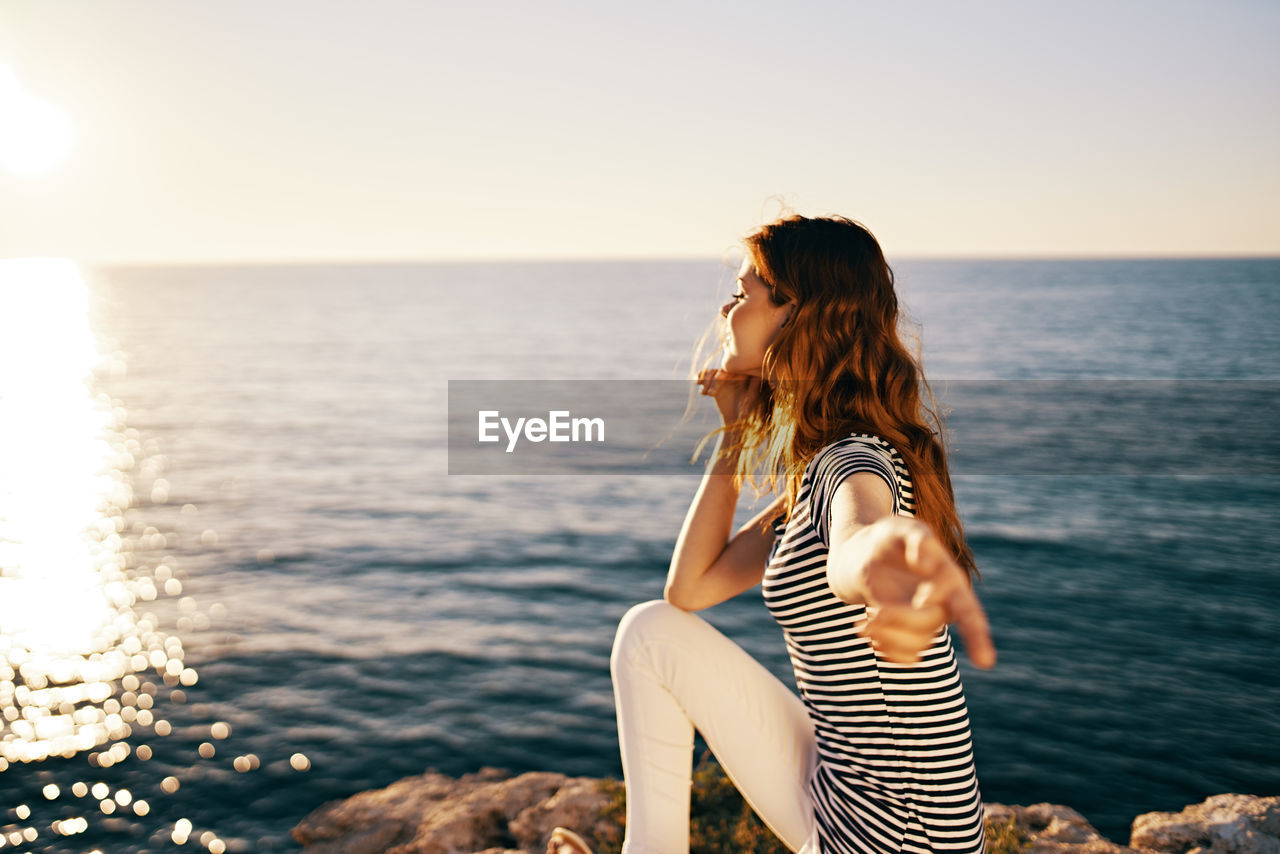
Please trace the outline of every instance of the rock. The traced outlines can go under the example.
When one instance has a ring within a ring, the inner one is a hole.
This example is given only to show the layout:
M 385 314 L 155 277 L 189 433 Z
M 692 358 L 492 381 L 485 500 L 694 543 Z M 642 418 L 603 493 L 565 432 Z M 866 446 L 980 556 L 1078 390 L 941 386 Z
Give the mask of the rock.
M 523 847 L 541 852 L 545 850 L 545 842 L 557 825 L 573 829 L 581 834 L 594 833 L 597 829 L 598 815 L 607 800 L 599 787 L 599 780 L 588 778 L 576 778 L 567 780 L 549 800 L 526 807 L 510 824 L 510 830 Z
M 1132 825 L 1130 844 L 1134 848 L 1170 854 L 1191 854 L 1194 850 L 1201 854 L 1280 854 L 1280 797 L 1264 797 L 1227 793 L 1213 796 L 1198 804 L 1188 806 L 1178 813 L 1154 812 L 1137 816 Z
M 344 800 L 327 803 L 310 814 L 290 832 L 309 854 L 521 854 L 525 852 L 544 852 L 550 832 L 559 823 L 587 836 L 598 832 L 596 815 L 607 799 L 593 778 L 573 778 L 551 772 L 531 772 L 515 777 L 500 769 L 486 768 L 456 779 L 432 771 L 398 781 L 383 789 L 362 792 Z
M 1083 854 L 1138 854 L 1133 849 L 1116 844 L 1096 831 L 1080 813 L 1066 806 L 1044 803 L 1023 806 L 988 803 L 983 805 L 987 823 L 1002 823 L 1012 818 L 1026 837 L 1025 854 L 1056 854 L 1068 852 Z
M 433 771 L 319 807 L 291 831 L 309 854 L 543 854 L 551 831 L 557 824 L 572 828 L 592 842 L 621 839 L 621 826 L 598 817 L 608 798 L 597 779 L 534 771 L 514 777 L 500 769 L 488 768 L 454 779 Z M 985 821 L 999 825 L 1013 818 L 1016 829 L 1000 843 L 1021 839 L 1023 854 L 1280 854 L 1280 798 L 1224 793 L 1175 813 L 1147 813 L 1135 819 L 1128 848 L 1100 835 L 1079 812 L 1066 806 L 1044 803 L 1025 806 L 985 803 Z
M 1053 854 L 1071 852 L 1082 854 L 1231 854 L 1280 854 L 1280 797 L 1260 797 L 1236 794 L 1224 794 L 1211 797 L 1201 804 L 1189 806 L 1179 813 L 1152 812 L 1134 819 L 1128 847 L 1117 844 L 1099 834 L 1080 813 L 1068 807 L 1044 803 L 1027 806 L 985 804 L 987 822 L 1003 822 L 1012 817 L 1027 836 L 1026 854 Z

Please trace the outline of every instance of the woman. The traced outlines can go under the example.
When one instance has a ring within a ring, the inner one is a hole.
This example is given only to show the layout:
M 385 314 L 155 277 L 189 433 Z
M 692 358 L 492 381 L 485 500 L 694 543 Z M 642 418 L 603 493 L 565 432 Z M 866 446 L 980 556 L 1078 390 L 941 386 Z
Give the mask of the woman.
M 763 227 L 747 238 L 738 291 L 722 309 L 723 355 L 720 368 L 698 371 L 697 382 L 722 414 L 717 447 L 678 537 L 662 600 L 636 605 L 620 621 L 611 660 L 627 801 L 625 854 L 687 853 L 693 736 L 696 727 L 755 812 L 790 849 L 804 854 L 985 851 L 981 798 L 974 768 L 968 716 L 947 624 L 957 622 L 973 664 L 988 669 L 996 661 L 988 624 L 971 586 L 978 573 L 958 519 L 943 446 L 926 421 L 920 367 L 900 341 L 893 275 L 874 236 L 851 219 L 790 216 Z M 710 607 L 762 583 L 765 605 L 783 630 L 800 696 L 694 612 Z M 772 504 L 729 538 L 742 480 L 763 469 L 774 492 L 780 472 L 788 485 Z M 547 849 L 554 854 L 591 854 L 580 836 L 558 827 Z

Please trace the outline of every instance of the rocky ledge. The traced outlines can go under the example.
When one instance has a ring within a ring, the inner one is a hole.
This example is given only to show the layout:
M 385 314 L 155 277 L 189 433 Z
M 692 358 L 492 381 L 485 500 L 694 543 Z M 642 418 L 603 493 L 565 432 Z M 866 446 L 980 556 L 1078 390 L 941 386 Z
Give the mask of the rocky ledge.
M 513 776 L 499 769 L 488 768 L 456 779 L 432 771 L 319 807 L 291 831 L 309 854 L 543 854 L 551 830 L 558 825 L 568 826 L 615 852 L 620 835 L 616 782 L 540 771 Z M 1223 793 L 1175 813 L 1151 812 L 1135 818 L 1127 847 L 1102 837 L 1079 813 L 1069 807 L 1044 803 L 1027 806 L 986 804 L 989 838 L 995 838 L 993 852 L 1121 854 L 1280 854 L 1280 798 Z

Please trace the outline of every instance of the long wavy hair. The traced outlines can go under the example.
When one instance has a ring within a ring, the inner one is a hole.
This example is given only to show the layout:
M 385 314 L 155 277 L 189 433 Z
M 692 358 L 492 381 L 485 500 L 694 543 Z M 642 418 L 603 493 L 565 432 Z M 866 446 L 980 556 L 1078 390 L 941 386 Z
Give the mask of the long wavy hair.
M 972 581 L 980 576 L 957 511 L 944 446 L 944 424 L 918 360 L 903 343 L 893 273 L 875 237 L 858 222 L 839 216 L 817 218 L 789 215 L 763 226 L 744 239 L 745 248 L 775 305 L 796 304 L 765 353 L 755 395 L 742 403 L 740 420 L 705 435 L 693 453 L 695 459 L 709 440 L 723 432 L 728 450 L 738 452 L 735 486 L 749 480 L 758 495 L 777 491 L 778 478 L 787 478 L 785 513 L 790 519 L 805 468 L 821 448 L 854 432 L 868 432 L 889 441 L 905 460 L 914 485 L 915 517 L 929 524 Z M 720 315 L 698 342 L 691 380 L 704 368 L 718 367 L 719 351 L 706 360 L 700 355 L 708 340 L 720 342 L 726 325 Z M 767 490 L 757 484 L 756 473 L 763 472 Z

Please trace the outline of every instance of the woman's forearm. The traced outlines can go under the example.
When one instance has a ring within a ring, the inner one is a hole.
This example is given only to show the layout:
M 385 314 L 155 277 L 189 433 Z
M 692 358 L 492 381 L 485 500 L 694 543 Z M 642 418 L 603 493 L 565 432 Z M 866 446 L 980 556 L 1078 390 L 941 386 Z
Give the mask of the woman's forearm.
M 712 461 L 703 477 L 686 517 L 676 543 L 664 591 L 664 598 L 670 599 L 696 587 L 697 581 L 721 554 L 729 540 L 740 490 L 734 486 L 732 476 L 737 466 L 737 453 L 723 450 L 726 444 L 732 444 L 733 436 L 727 432 L 721 434 L 715 448 Z

